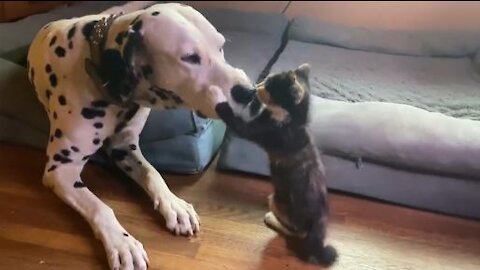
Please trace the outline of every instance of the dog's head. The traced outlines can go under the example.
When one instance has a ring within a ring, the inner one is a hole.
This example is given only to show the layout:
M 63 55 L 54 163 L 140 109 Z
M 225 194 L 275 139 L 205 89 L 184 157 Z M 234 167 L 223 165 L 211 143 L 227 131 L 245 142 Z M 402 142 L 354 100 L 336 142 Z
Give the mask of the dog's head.
M 181 99 L 184 105 L 208 117 L 217 118 L 214 108 L 215 101 L 208 100 L 211 95 L 206 94 L 212 86 L 220 87 L 226 97 L 230 97 L 230 91 L 234 85 L 246 85 L 251 86 L 251 82 L 243 71 L 232 66 L 225 61 L 223 50 L 225 39 L 206 18 L 193 8 L 183 5 L 170 3 L 155 5 L 141 12 L 137 18 L 130 25 L 123 47 L 123 60 L 132 74 L 139 74 L 142 69 L 148 68 L 148 74 L 144 74 L 149 85 L 172 91 L 177 96 Z M 121 81 L 126 78 L 116 78 Z

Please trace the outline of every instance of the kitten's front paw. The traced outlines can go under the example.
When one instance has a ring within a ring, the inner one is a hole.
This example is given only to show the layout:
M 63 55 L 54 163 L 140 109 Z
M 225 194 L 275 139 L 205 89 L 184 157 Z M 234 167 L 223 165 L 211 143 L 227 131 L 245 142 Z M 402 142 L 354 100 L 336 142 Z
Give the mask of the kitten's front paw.
M 233 87 L 231 91 L 232 100 L 240 104 L 245 105 L 249 103 L 253 99 L 256 92 L 256 90 L 252 89 L 244 88 L 246 87 L 239 85 L 237 85 Z

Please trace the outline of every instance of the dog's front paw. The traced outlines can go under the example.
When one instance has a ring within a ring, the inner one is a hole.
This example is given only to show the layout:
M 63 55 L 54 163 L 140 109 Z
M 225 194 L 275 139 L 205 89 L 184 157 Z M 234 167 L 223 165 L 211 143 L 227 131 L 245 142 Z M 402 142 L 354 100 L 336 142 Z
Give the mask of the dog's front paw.
M 118 232 L 111 233 L 106 242 L 105 247 L 109 263 L 111 269 L 118 270 L 122 269 L 123 270 L 144 270 L 148 268 L 149 259 L 145 250 L 140 242 L 130 235 L 126 233 Z
M 192 205 L 179 198 L 172 194 L 163 199 L 157 204 L 156 209 L 162 214 L 166 221 L 166 225 L 168 229 L 177 235 L 186 235 L 191 236 L 196 233 L 200 231 L 199 217 Z

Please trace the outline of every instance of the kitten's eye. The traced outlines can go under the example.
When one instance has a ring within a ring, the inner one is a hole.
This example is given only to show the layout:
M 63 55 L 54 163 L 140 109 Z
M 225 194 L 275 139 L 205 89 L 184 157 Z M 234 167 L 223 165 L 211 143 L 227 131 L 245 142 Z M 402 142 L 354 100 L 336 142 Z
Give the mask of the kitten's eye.
M 195 53 L 196 54 L 189 54 L 181 57 L 181 60 L 188 63 L 198 65 L 201 63 L 201 59 L 199 55 Z

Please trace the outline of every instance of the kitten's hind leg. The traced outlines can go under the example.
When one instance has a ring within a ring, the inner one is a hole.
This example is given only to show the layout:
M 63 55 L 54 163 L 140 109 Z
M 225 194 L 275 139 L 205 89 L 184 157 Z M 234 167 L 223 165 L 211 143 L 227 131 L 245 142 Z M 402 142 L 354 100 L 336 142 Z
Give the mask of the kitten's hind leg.
M 281 224 L 272 212 L 269 212 L 265 214 L 264 218 L 264 222 L 267 226 L 268 227 L 277 232 L 283 235 L 290 236 L 295 236 L 297 235 L 291 232 Z

